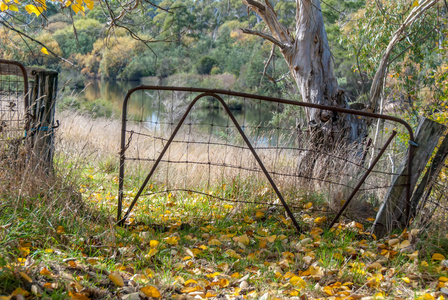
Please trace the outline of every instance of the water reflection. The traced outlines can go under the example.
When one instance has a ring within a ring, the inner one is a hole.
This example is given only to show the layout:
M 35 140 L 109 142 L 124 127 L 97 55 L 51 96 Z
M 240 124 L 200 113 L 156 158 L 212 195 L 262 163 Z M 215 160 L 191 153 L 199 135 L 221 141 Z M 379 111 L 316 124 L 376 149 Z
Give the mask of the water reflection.
M 128 106 L 128 120 L 143 123 L 145 127 L 153 131 L 171 131 L 178 122 L 191 102 L 199 93 L 163 91 L 155 91 L 141 90 L 132 94 Z M 281 107 L 277 104 L 268 103 L 257 100 L 245 99 L 225 96 L 224 100 L 231 109 L 234 116 L 245 132 L 250 134 L 252 142 L 263 145 L 277 143 L 272 138 L 272 132 L 277 130 L 276 136 L 281 134 L 271 122 L 274 114 L 281 111 Z M 198 101 L 185 121 L 185 125 L 192 126 L 204 133 L 224 138 L 236 134 L 236 130 L 231 120 L 219 102 L 212 97 L 204 97 Z M 111 103 L 117 116 L 121 115 L 123 100 L 128 90 L 140 85 L 140 82 L 102 81 L 93 81 L 85 90 L 85 98 L 90 101 L 102 99 Z

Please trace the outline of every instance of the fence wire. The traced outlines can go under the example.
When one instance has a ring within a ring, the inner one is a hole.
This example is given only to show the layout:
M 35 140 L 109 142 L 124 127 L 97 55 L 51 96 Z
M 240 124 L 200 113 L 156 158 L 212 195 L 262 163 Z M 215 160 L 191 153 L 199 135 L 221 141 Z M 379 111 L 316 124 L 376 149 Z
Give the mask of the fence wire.
M 158 163 L 145 189 L 139 197 L 150 197 L 155 194 L 175 194 L 179 197 L 187 197 L 193 192 L 221 201 L 252 203 L 260 205 L 282 205 L 278 195 L 263 171 L 264 167 L 283 196 L 286 203 L 294 212 L 299 213 L 303 204 L 308 202 L 312 191 L 332 200 L 333 208 L 338 209 L 352 192 L 394 130 L 398 133 L 359 190 L 356 199 L 361 202 L 365 213 L 356 217 L 363 218 L 374 217 L 375 207 L 390 187 L 392 177 L 398 174 L 398 164 L 404 160 L 409 140 L 407 129 L 396 121 L 365 116 L 356 116 L 371 124 L 373 129 L 361 143 L 340 143 L 333 141 L 330 147 L 316 147 L 316 133 L 306 122 L 307 108 L 265 99 L 259 99 L 229 92 L 203 94 L 186 116 L 182 126 L 176 128 L 191 103 L 205 91 L 187 90 L 158 90 L 154 87 L 139 89 L 132 92 L 123 117 L 122 156 L 122 184 L 119 194 L 125 208 L 135 200 L 124 192 L 143 185 L 150 169 Z M 223 106 L 214 95 L 219 95 L 224 101 L 262 162 L 261 166 Z M 171 138 L 171 143 L 162 157 L 159 156 Z M 122 209 L 119 203 L 119 218 Z M 171 137 L 177 128 L 177 134 Z
M 14 158 L 10 156 L 16 156 L 18 152 L 18 148 L 22 143 L 27 124 L 26 110 L 28 105 L 28 78 L 24 67 L 20 64 L 15 62 L 0 60 L 0 147 L 2 159 L 9 158 Z

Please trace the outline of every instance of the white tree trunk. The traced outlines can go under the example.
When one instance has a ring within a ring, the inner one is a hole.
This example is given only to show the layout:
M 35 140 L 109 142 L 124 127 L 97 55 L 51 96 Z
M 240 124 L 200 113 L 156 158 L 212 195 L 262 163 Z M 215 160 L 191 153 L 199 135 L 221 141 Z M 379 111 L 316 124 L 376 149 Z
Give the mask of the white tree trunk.
M 296 27 L 293 34 L 279 23 L 275 12 L 267 0 L 263 3 L 253 0 L 242 0 L 246 5 L 264 20 L 270 31 L 271 35 L 258 31 L 243 29 L 245 33 L 258 35 L 272 42 L 278 46 L 290 69 L 291 74 L 298 86 L 302 101 L 311 103 L 348 108 L 348 104 L 345 94 L 339 87 L 333 71 L 331 52 L 329 47 L 319 0 L 296 0 L 297 9 L 296 14 Z M 352 116 L 329 111 L 310 108 L 307 112 L 307 121 L 310 126 L 319 130 L 326 138 L 330 136 L 332 140 L 344 138 L 350 143 L 364 136 L 365 124 Z

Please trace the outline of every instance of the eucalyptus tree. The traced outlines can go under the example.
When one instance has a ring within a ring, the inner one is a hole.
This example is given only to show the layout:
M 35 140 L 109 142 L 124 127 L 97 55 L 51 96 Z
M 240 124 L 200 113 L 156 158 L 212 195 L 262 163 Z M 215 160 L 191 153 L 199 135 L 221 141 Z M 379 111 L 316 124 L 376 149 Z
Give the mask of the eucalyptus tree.
M 345 93 L 339 86 L 333 70 L 332 55 L 327 37 L 320 0 L 295 0 L 295 21 L 293 29 L 283 25 L 269 0 L 262 2 L 255 0 L 242 0 L 248 7 L 263 19 L 268 30 L 263 32 L 251 29 L 242 29 L 245 33 L 259 36 L 275 45 L 280 51 L 289 67 L 291 75 L 297 85 L 302 101 L 318 104 L 348 108 L 349 106 Z M 309 109 L 306 116 L 308 125 L 322 136 L 330 138 L 316 140 L 317 146 L 321 146 L 324 140 L 324 146 L 330 148 L 335 142 L 334 138 L 342 139 L 345 144 L 362 141 L 366 135 L 368 126 L 363 119 L 354 118 L 350 115 L 316 109 Z M 376 113 L 378 109 L 378 102 L 383 86 L 390 57 L 393 50 L 406 36 L 407 30 L 426 12 L 436 4 L 439 0 L 427 0 L 419 1 L 407 1 L 409 9 L 401 24 L 397 24 L 389 39 L 386 49 L 384 49 L 371 85 L 369 100 L 365 110 Z

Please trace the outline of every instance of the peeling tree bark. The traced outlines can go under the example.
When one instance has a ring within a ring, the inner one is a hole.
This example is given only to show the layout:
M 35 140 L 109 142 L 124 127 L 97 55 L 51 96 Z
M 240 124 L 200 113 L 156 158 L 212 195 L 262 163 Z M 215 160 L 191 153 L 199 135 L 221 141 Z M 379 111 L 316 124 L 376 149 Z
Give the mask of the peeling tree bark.
M 303 101 L 311 103 L 348 108 L 348 104 L 344 91 L 340 89 L 334 75 L 331 56 L 319 0 L 296 0 L 297 9 L 296 14 L 296 27 L 293 34 L 280 23 L 272 6 L 267 0 L 263 3 L 255 0 L 242 0 L 246 5 L 260 16 L 269 28 L 270 34 L 247 29 L 242 29 L 244 33 L 256 35 L 270 41 L 279 47 L 281 52 L 289 67 L 291 74 L 297 85 Z M 352 116 L 329 111 L 324 111 L 317 109 L 308 109 L 307 114 L 307 121 L 310 127 L 314 128 L 319 134 L 322 143 L 322 135 L 326 141 L 331 141 L 325 145 L 334 144 L 335 140 L 345 139 L 349 143 L 362 140 L 366 132 L 365 122 Z
M 263 32 L 246 29 L 242 29 L 244 33 L 257 35 L 273 43 L 278 46 L 290 69 L 291 74 L 297 85 L 303 101 L 318 104 L 348 108 L 348 103 L 344 91 L 339 88 L 333 70 L 331 56 L 319 0 L 296 0 L 296 19 L 295 28 L 293 33 L 288 29 L 281 25 L 273 8 L 268 0 L 261 2 L 257 0 L 242 0 L 249 8 L 261 17 L 269 29 L 270 34 Z M 352 116 L 314 109 L 308 109 L 307 114 L 308 124 L 316 129 L 326 136 L 333 135 L 332 140 L 343 137 L 348 143 L 361 142 L 367 134 L 367 125 L 365 120 L 361 120 Z M 388 46 L 385 51 L 373 81 L 370 93 L 370 100 L 367 109 L 371 112 L 377 112 L 377 103 L 382 91 L 390 56 L 394 48 L 405 36 L 406 31 L 424 13 L 440 0 L 424 0 L 412 9 L 405 21 L 392 36 Z

